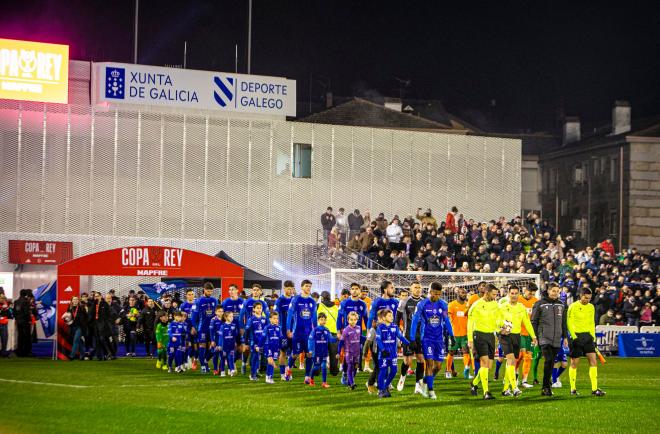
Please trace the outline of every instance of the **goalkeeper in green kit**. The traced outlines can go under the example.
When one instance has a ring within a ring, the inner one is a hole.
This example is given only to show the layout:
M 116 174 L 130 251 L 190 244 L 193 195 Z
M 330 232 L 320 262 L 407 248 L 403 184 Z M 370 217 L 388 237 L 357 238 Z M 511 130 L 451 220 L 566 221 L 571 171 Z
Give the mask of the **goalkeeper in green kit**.
M 167 347 L 169 342 L 168 323 L 169 318 L 167 311 L 160 311 L 158 314 L 158 323 L 156 327 L 156 338 L 158 358 L 156 364 L 156 368 L 166 370 L 168 369 L 167 360 Z

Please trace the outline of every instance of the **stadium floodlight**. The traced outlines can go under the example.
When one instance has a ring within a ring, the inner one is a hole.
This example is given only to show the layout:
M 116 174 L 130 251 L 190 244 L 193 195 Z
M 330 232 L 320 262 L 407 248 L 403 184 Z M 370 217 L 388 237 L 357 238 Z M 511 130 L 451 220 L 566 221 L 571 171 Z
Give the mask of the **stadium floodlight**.
M 444 289 L 442 297 L 451 302 L 456 297 L 453 289 L 464 286 L 467 290 L 474 289 L 481 282 L 492 283 L 503 292 L 509 285 L 515 284 L 521 289 L 528 284 L 533 283 L 540 289 L 541 281 L 539 274 L 480 273 L 466 272 L 439 272 L 394 270 L 352 269 L 332 268 L 330 272 L 330 286 L 332 297 L 338 297 L 342 290 L 349 287 L 352 282 L 368 287 L 372 298 L 380 296 L 379 290 L 382 280 L 388 280 L 392 282 L 397 291 L 404 288 L 408 288 L 413 282 L 419 282 L 426 290 L 434 280 L 441 283 Z

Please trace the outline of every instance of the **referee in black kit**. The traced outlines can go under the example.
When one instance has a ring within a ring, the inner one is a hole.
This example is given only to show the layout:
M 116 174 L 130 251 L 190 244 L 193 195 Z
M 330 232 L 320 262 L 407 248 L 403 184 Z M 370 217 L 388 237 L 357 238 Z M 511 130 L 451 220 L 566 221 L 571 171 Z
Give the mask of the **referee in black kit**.
M 566 347 L 568 334 L 566 316 L 566 306 L 559 299 L 560 288 L 556 283 L 552 283 L 547 290 L 547 293 L 534 305 L 532 313 L 531 322 L 537 337 L 544 359 L 544 367 L 543 386 L 541 394 L 544 396 L 552 396 L 551 383 L 552 370 L 555 359 L 562 345 L 562 340 Z

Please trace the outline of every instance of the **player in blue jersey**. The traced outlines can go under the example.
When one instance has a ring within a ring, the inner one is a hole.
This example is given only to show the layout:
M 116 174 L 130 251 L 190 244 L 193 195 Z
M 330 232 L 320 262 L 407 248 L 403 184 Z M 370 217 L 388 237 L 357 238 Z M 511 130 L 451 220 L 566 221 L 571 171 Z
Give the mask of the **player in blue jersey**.
M 225 377 L 225 361 L 229 370 L 229 375 L 233 377 L 236 373 L 235 366 L 235 359 L 237 340 L 238 342 L 239 331 L 238 327 L 234 322 L 234 313 L 230 311 L 223 314 L 223 322 L 220 334 L 220 339 L 218 343 L 222 352 L 222 359 L 220 365 L 220 375 Z
M 182 303 L 179 309 L 187 315 L 186 323 L 187 323 L 189 330 L 189 335 L 190 345 L 187 349 L 187 360 L 188 368 L 195 370 L 197 369 L 197 361 L 196 356 L 198 349 L 196 335 L 196 330 L 192 322 L 192 312 L 195 305 L 195 295 L 193 289 L 188 289 L 185 294 L 186 301 Z
M 196 300 L 192 313 L 192 323 L 196 330 L 199 350 L 198 351 L 198 358 L 201 366 L 200 373 L 209 373 L 207 352 L 210 348 L 211 336 L 209 332 L 209 328 L 211 320 L 215 314 L 215 309 L 218 304 L 217 299 L 211 296 L 214 288 L 212 283 L 206 282 L 203 287 L 203 296 Z M 209 356 L 211 355 L 209 351 Z
M 280 376 L 282 380 L 288 381 L 292 381 L 292 368 L 294 367 L 295 359 L 291 356 L 292 346 L 292 342 L 286 335 L 286 327 L 288 311 L 292 297 L 295 292 L 295 287 L 293 282 L 289 280 L 284 282 L 284 287 L 281 296 L 276 299 L 275 306 L 275 310 L 278 314 L 280 328 L 284 334 L 279 359 Z
M 238 296 L 239 290 L 237 284 L 231 284 L 229 287 L 229 297 L 222 302 L 222 306 L 225 312 L 233 312 L 233 322 L 239 331 L 239 335 L 236 344 L 239 352 L 241 356 L 242 366 L 245 367 L 247 363 L 246 364 L 245 346 L 242 344 L 240 331 L 241 327 L 239 320 L 240 314 L 244 303 L 244 299 Z M 223 347 L 223 351 L 227 351 L 227 349 Z
M 437 398 L 433 388 L 435 374 L 440 371 L 444 357 L 444 334 L 447 334 L 453 343 L 453 332 L 448 314 L 448 306 L 446 302 L 440 298 L 442 294 L 442 285 L 438 282 L 432 282 L 430 286 L 429 297 L 423 300 L 418 303 L 413 317 L 409 335 L 410 339 L 414 340 L 417 332 L 417 328 L 420 327 L 420 331 L 421 343 L 425 361 L 425 377 L 426 387 L 428 391 L 427 395 L 431 399 Z
M 260 360 L 263 352 L 264 330 L 267 325 L 267 320 L 262 311 L 263 309 L 261 303 L 255 303 L 252 311 L 252 315 L 246 320 L 245 335 L 246 342 L 248 342 L 250 347 L 250 381 L 257 381 L 257 372 L 260 365 Z
M 393 324 L 394 318 L 393 310 L 388 309 L 381 309 L 378 315 L 378 320 L 382 322 L 376 328 L 376 336 L 375 338 L 378 349 L 378 362 L 379 366 L 378 379 L 379 398 L 390 398 L 389 386 L 396 375 L 398 370 L 397 359 L 398 346 L 397 345 L 399 339 L 406 345 L 410 344 L 397 325 Z
M 317 324 L 317 308 L 316 303 L 311 296 L 312 282 L 304 279 L 301 283 L 301 294 L 293 297 L 289 306 L 287 318 L 287 337 L 292 339 L 292 355 L 295 359 L 301 353 L 305 353 L 305 384 L 309 384 L 313 362 L 308 347 L 308 337 L 312 330 Z
M 378 311 L 386 309 L 396 312 L 398 307 L 399 302 L 395 297 L 395 290 L 392 282 L 385 280 L 380 284 L 381 296 L 372 302 L 371 306 L 371 310 L 368 317 L 367 326 L 368 329 L 374 327 L 373 322 L 376 320 Z
M 256 304 L 262 304 L 262 312 L 265 313 L 267 319 L 269 316 L 269 311 L 267 303 L 261 299 L 262 294 L 263 292 L 260 284 L 256 283 L 252 285 L 251 292 L 251 296 L 245 300 L 243 302 L 239 317 L 239 325 L 241 330 L 241 334 L 244 334 L 247 320 L 252 316 L 253 306 Z M 242 360 L 247 360 L 250 349 L 248 345 L 243 345 L 243 353 Z M 245 363 L 242 363 L 242 374 L 246 374 Z
M 562 344 L 558 353 L 554 361 L 555 365 L 552 370 L 552 379 L 551 388 L 561 388 L 562 386 L 560 379 L 561 374 L 565 371 L 568 365 L 567 354 L 571 351 Z
M 369 312 L 366 303 L 360 298 L 361 292 L 361 286 L 357 283 L 351 283 L 350 288 L 350 297 L 340 302 L 337 324 L 339 335 L 347 325 L 348 327 L 348 316 L 351 312 L 355 312 L 358 316 L 357 327 L 366 328 Z M 346 384 L 348 368 L 345 359 L 342 368 L 342 384 Z M 364 336 L 361 340 L 361 345 L 364 344 L 365 339 Z M 358 366 L 362 366 L 360 360 Z
M 219 375 L 220 373 L 219 366 L 224 365 L 223 355 L 221 342 L 223 332 L 222 327 L 224 323 L 224 311 L 221 306 L 217 306 L 215 309 L 216 316 L 210 320 L 209 333 L 211 336 L 211 345 L 213 368 L 213 375 Z M 225 376 L 224 369 L 221 376 Z
M 274 311 L 269 318 L 270 324 L 264 329 L 263 338 L 263 345 L 264 355 L 267 360 L 266 377 L 265 382 L 272 385 L 274 382 L 273 378 L 275 366 L 281 352 L 283 337 L 282 330 L 279 324 L 279 315 L 277 311 Z
M 181 372 L 181 367 L 183 360 L 183 356 L 185 348 L 186 332 L 186 326 L 183 322 L 183 317 L 181 311 L 175 311 L 173 315 L 175 320 L 169 324 L 168 329 L 169 341 L 167 351 L 168 372 Z
M 309 385 L 314 387 L 314 375 L 316 371 L 320 370 L 322 375 L 322 388 L 330 388 L 327 382 L 327 360 L 329 353 L 329 343 L 337 341 L 336 340 L 325 326 L 327 318 L 326 313 L 319 313 L 317 318 L 318 324 L 311 332 L 308 339 L 308 350 L 312 355 L 313 363 L 313 367 L 310 373 Z

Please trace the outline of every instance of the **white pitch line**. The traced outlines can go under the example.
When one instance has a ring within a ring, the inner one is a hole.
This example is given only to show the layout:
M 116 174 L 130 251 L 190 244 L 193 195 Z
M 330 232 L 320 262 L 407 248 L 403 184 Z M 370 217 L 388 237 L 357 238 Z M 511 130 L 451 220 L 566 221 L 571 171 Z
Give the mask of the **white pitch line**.
M 81 388 L 88 388 L 93 386 L 79 385 L 66 384 L 54 383 L 43 382 L 27 381 L 22 380 L 4 379 L 0 378 L 0 381 L 14 383 L 31 384 L 35 385 L 54 386 L 60 387 Z

